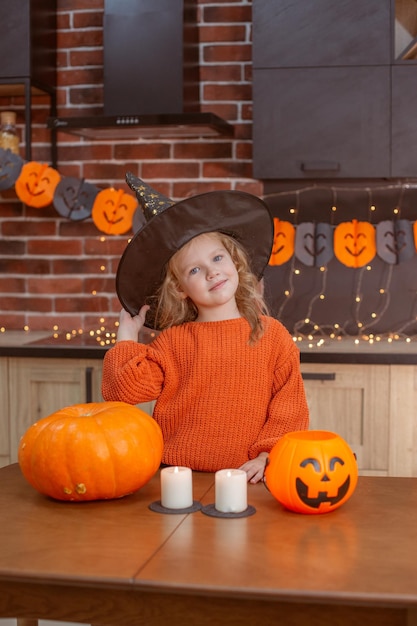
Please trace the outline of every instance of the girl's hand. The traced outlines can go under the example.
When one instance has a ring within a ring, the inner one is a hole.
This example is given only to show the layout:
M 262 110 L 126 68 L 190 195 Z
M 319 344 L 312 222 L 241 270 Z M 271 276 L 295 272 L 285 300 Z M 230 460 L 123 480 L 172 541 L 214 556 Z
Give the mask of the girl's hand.
M 124 341 L 129 340 L 138 341 L 138 335 L 143 326 L 145 321 L 146 313 L 150 308 L 148 305 L 144 305 L 136 316 L 132 317 L 125 309 L 121 310 L 119 318 L 119 326 L 117 334 L 117 341 Z
M 267 463 L 268 457 L 268 452 L 261 452 L 255 459 L 248 461 L 242 465 L 239 469 L 246 471 L 248 483 L 249 482 L 253 484 L 262 481 L 264 476 L 264 471 Z

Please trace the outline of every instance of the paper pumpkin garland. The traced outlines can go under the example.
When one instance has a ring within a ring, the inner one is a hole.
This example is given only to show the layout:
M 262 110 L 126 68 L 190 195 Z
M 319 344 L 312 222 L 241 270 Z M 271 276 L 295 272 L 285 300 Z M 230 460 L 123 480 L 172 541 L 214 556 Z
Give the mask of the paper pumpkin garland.
M 24 164 L 18 177 L 15 184 L 15 190 L 18 197 L 22 202 L 28 206 L 36 208 L 42 208 L 48 206 L 53 202 L 55 190 L 61 179 L 59 172 L 46 164 L 31 161 Z
M 74 221 L 78 221 L 83 220 L 91 216 L 94 201 L 99 191 L 97 187 L 87 182 L 83 179 L 78 179 L 74 177 L 65 177 L 58 183 L 53 200 L 54 207 L 60 215 Z
M 325 267 L 334 255 L 333 250 L 333 233 L 331 225 L 327 223 L 318 223 L 306 222 L 298 225 L 296 229 L 295 244 L 295 256 L 303 263 L 308 266 L 315 267 Z
M 8 149 L 6 150 L 0 150 L 0 190 L 6 190 L 12 187 L 15 183 L 20 174 L 23 164 L 23 160 L 20 156 L 13 153 Z
M 277 217 L 273 218 L 274 228 L 274 238 L 271 256 L 270 258 L 269 265 L 280 265 L 288 261 L 294 255 L 295 227 L 290 222 L 281 220 Z
M 92 218 L 98 229 L 107 234 L 117 235 L 127 233 L 132 227 L 133 214 L 138 205 L 137 200 L 130 195 L 122 190 L 117 190 L 112 188 L 100 191 L 97 195 L 94 202 L 92 210 Z
M 376 225 L 376 233 L 377 253 L 380 258 L 389 264 L 396 264 L 407 261 L 413 257 L 415 253 L 413 230 L 411 223 L 408 220 L 402 219 L 396 220 L 386 220 L 381 222 Z
M 354 219 L 350 222 L 342 222 L 335 228 L 334 237 L 334 251 L 335 255 L 339 261 L 349 267 L 361 267 L 372 261 L 376 253 L 375 230 L 372 224 Z
M 333 257 L 348 267 L 358 268 L 370 263 L 376 255 L 388 264 L 399 264 L 412 258 L 417 252 L 417 221 L 413 222 L 403 219 L 385 220 L 375 225 L 369 222 L 354 220 L 334 225 L 324 222 L 303 222 L 296 225 L 274 216 L 274 241 L 269 266 L 285 265 L 294 255 L 304 265 L 317 268 L 326 266 Z M 121 189 L 108 188 L 102 190 L 89 182 L 75 177 L 64 177 L 55 169 L 46 164 L 33 161 L 25 163 L 20 156 L 0 147 L 0 192 L 15 187 L 16 196 L 27 206 L 41 208 L 53 205 L 59 215 L 74 221 L 80 221 L 92 217 L 94 224 L 100 231 L 110 235 L 122 235 L 132 230 L 135 234 L 146 222 L 135 198 Z

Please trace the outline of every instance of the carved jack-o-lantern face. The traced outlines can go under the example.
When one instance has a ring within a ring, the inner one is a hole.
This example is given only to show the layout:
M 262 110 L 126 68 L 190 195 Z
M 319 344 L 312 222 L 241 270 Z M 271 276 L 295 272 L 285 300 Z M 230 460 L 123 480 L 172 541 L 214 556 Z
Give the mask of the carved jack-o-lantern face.
M 16 193 L 20 200 L 28 206 L 38 208 L 42 208 L 51 204 L 53 200 L 56 187 L 60 181 L 61 177 L 58 171 L 46 164 L 31 161 L 23 165 L 21 172 L 16 181 L 15 188 Z
M 117 190 L 112 188 L 100 191 L 97 195 L 93 204 L 92 215 L 93 220 L 98 229 L 107 234 L 111 234 L 115 235 L 127 233 L 132 227 L 133 214 L 137 206 L 137 202 L 135 198 L 122 190 Z
M 55 208 L 60 215 L 74 221 L 78 221 L 86 219 L 91 215 L 93 203 L 99 191 L 98 188 L 82 179 L 82 180 L 72 177 L 66 177 L 61 180 L 56 189 L 53 202 Z
M 300 431 L 286 434 L 278 442 L 270 452 L 268 465 L 265 471 L 265 479 L 267 487 L 275 498 L 288 509 L 299 513 L 318 514 L 333 511 L 348 500 L 356 488 L 358 472 L 355 456 L 346 442 L 337 434 L 327 431 Z
M 368 222 L 364 222 L 354 219 L 350 222 L 344 222 L 339 224 L 336 228 L 334 234 L 334 252 L 336 257 L 340 262 L 349 267 L 361 267 L 368 263 L 374 258 L 376 253 L 375 232 L 373 225 Z
M 327 265 L 333 256 L 333 237 L 332 226 L 327 223 L 320 223 L 304 222 L 297 226 L 295 238 L 295 255 L 301 262 L 308 266 L 321 267 Z
M 0 149 L 0 190 L 6 190 L 12 188 L 21 172 L 23 164 L 23 159 L 18 155 L 13 153 L 9 150 Z
M 281 265 L 288 261 L 293 256 L 294 250 L 295 228 L 289 221 L 283 221 L 278 218 L 273 218 L 274 226 L 274 238 L 272 250 L 269 262 L 269 265 Z
M 376 238 L 377 254 L 381 259 L 390 264 L 397 264 L 408 260 L 414 256 L 415 252 L 414 246 L 413 231 L 411 223 L 408 220 L 402 219 L 396 220 L 385 220 L 376 225 Z

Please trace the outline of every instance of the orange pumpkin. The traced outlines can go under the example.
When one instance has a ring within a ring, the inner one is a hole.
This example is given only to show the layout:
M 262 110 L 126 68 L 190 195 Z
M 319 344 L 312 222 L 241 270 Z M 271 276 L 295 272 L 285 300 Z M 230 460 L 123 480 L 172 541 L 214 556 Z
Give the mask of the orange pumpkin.
M 360 221 L 354 219 L 350 222 L 345 222 L 341 223 L 335 228 L 334 237 L 334 252 L 337 259 L 346 266 L 355 268 L 364 266 L 374 258 L 376 254 L 376 241 L 375 228 L 371 223 Z
M 61 179 L 59 172 L 46 164 L 32 161 L 23 165 L 20 174 L 15 183 L 15 190 L 17 195 L 22 202 L 28 206 L 36 208 L 42 208 L 51 204 L 53 200 L 56 187 Z
M 274 226 L 274 238 L 272 250 L 269 262 L 271 266 L 284 264 L 286 262 L 292 257 L 294 253 L 295 231 L 295 227 L 290 222 L 281 220 L 278 218 L 273 218 Z
M 132 227 L 133 215 L 138 205 L 136 199 L 131 195 L 120 189 L 109 188 L 101 191 L 96 196 L 92 209 L 92 218 L 97 228 L 107 234 L 119 235 L 128 232 Z
M 150 480 L 160 466 L 163 448 L 163 441 L 160 427 L 151 416 L 134 406 L 121 402 L 104 402 L 79 404 L 63 408 L 31 425 L 19 442 L 18 457 L 21 470 L 27 481 L 39 492 L 59 500 L 84 501 L 118 498 L 136 491 Z
M 282 437 L 270 452 L 268 464 L 265 471 L 265 483 L 272 495 L 286 508 L 298 513 L 319 514 L 335 510 L 348 500 L 356 488 L 358 473 L 355 455 L 344 439 L 337 434 L 327 431 L 312 430 L 287 433 Z

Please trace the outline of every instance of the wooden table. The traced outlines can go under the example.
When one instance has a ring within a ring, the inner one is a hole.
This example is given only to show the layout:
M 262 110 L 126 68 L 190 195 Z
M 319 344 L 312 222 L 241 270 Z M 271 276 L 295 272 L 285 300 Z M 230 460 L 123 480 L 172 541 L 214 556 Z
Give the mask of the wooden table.
M 248 502 L 257 509 L 253 516 L 239 519 L 223 519 L 206 516 L 200 511 L 191 514 L 165 515 L 149 510 L 148 505 L 160 498 L 159 474 L 134 495 L 115 501 L 84 503 L 60 503 L 41 496 L 24 481 L 17 464 L 0 469 L 0 617 L 18 617 L 24 624 L 40 618 L 108 625 L 208 625 L 326 625 L 359 624 L 389 626 L 417 624 L 417 478 L 361 477 L 355 492 L 349 501 L 332 513 L 314 516 L 294 514 L 284 510 L 262 484 L 248 486 Z M 205 504 L 214 503 L 214 475 L 194 472 L 194 498 Z

